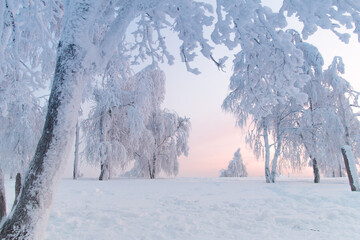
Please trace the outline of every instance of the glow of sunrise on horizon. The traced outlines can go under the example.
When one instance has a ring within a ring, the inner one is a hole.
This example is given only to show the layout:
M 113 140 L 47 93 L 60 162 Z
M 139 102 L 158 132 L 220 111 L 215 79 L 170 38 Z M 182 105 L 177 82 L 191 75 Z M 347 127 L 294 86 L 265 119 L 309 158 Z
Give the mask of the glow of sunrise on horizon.
M 189 177 L 218 177 L 220 169 L 227 168 L 227 164 L 231 160 L 236 149 L 240 147 L 243 160 L 246 165 L 249 176 L 264 176 L 264 162 L 262 156 L 257 160 L 249 146 L 245 142 L 246 131 L 235 126 L 235 119 L 230 113 L 226 113 L 221 109 L 221 105 L 228 92 L 229 79 L 232 73 L 232 62 L 227 60 L 225 72 L 219 71 L 213 62 L 200 56 L 191 65 L 198 67 L 201 72 L 198 76 L 186 71 L 185 65 L 179 61 L 177 38 L 171 35 L 166 37 L 171 39 L 169 47 L 176 59 L 175 66 L 169 66 L 165 64 L 161 66 L 166 75 L 166 96 L 163 107 L 176 111 L 180 115 L 190 117 L 192 124 L 192 129 L 189 142 L 190 150 L 188 157 L 181 157 L 179 161 L 180 167 L 178 176 Z M 334 56 L 341 56 L 345 64 L 345 73 L 344 78 L 348 80 L 354 88 L 360 90 L 360 69 L 357 65 L 360 61 L 360 44 L 357 40 L 357 36 L 353 35 L 349 44 L 343 44 L 332 32 L 319 29 L 315 34 L 309 37 L 306 41 L 316 46 L 322 54 L 325 61 L 324 70 L 330 65 Z M 312 168 L 304 168 L 301 173 L 294 173 L 290 170 L 283 169 L 282 174 L 289 176 L 312 176 Z M 215 55 L 219 58 L 226 55 L 234 54 L 224 48 L 216 46 Z M 289 22 L 290 27 L 301 31 L 301 26 L 293 17 Z M 274 6 L 273 10 L 279 8 L 281 1 L 264 1 L 266 5 Z
M 247 169 L 249 176 L 264 176 L 264 161 L 262 156 L 257 160 L 251 149 L 245 142 L 246 129 L 242 130 L 235 126 L 235 119 L 230 113 L 226 113 L 221 109 L 221 105 L 228 92 L 229 79 L 232 73 L 232 62 L 231 57 L 234 53 L 221 46 L 215 46 L 214 57 L 220 58 L 226 55 L 230 58 L 226 63 L 225 72 L 219 70 L 211 60 L 206 59 L 200 54 L 194 62 L 190 63 L 192 67 L 198 67 L 202 74 L 197 75 L 187 72 L 185 65 L 179 59 L 179 50 L 180 42 L 174 33 L 169 32 L 166 36 L 168 49 L 175 58 L 175 64 L 170 66 L 166 63 L 159 65 L 166 75 L 166 97 L 162 107 L 175 111 L 181 116 L 186 116 L 190 118 L 192 126 L 189 141 L 190 150 L 188 157 L 181 156 L 179 160 L 179 177 L 219 177 L 221 169 L 225 169 L 232 158 L 235 151 L 240 147 L 242 157 Z M 316 46 L 322 54 L 325 61 L 324 68 L 330 65 L 334 56 L 341 56 L 345 64 L 345 78 L 351 83 L 355 90 L 360 90 L 360 70 L 358 66 L 360 61 L 360 44 L 357 40 L 357 36 L 353 35 L 349 44 L 343 44 L 332 32 L 319 29 L 315 34 L 309 37 L 306 41 Z M 283 170 L 282 174 L 286 176 L 312 176 L 312 168 L 306 168 L 300 173 L 294 173 L 290 170 Z M 281 0 L 266 0 L 262 2 L 276 11 L 281 5 Z M 85 177 L 98 177 L 99 169 L 86 166 Z M 293 16 L 289 21 L 289 26 L 301 32 L 301 25 Z M 68 162 L 65 172 L 66 177 L 72 176 L 72 157 Z

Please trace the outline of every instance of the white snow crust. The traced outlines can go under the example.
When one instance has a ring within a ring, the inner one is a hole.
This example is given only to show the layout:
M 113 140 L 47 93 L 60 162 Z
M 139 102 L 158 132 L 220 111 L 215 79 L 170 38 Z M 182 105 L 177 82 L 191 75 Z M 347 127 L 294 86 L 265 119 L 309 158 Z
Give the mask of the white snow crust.
M 68 179 L 62 180 L 53 205 L 45 238 L 53 240 L 62 239 L 74 240 L 91 239 L 123 240 L 144 239 L 188 239 L 200 240 L 219 239 L 270 239 L 305 239 L 360 239 L 360 210 L 359 206 L 360 194 L 348 190 L 347 178 L 324 178 L 320 184 L 313 184 L 311 179 L 296 179 L 283 177 L 275 184 L 266 184 L 263 178 L 240 178 L 188 179 L 184 178 L 172 179 L 121 179 L 102 182 L 94 180 L 82 180 L 75 181 Z M 8 209 L 12 208 L 14 181 L 6 180 L 6 185 Z

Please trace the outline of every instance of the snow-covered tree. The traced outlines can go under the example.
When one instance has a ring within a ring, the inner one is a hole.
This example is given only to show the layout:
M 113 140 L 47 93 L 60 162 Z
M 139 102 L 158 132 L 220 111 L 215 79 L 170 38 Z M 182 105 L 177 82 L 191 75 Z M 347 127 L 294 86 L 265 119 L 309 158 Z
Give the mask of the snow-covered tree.
M 101 168 L 100 180 L 106 180 L 115 175 L 117 171 L 123 169 L 127 163 L 126 151 L 120 137 L 125 133 L 124 122 L 129 123 L 124 117 L 126 110 L 134 105 L 134 98 L 131 94 L 131 92 L 127 92 L 124 85 L 129 81 L 127 79 L 123 79 L 117 70 L 122 68 L 123 73 L 127 72 L 123 64 L 116 62 L 112 62 L 108 66 L 104 78 L 104 82 L 103 86 L 95 89 L 94 95 L 95 101 L 93 109 L 90 111 L 88 119 L 84 121 L 83 127 L 86 144 L 84 151 L 87 162 L 91 163 L 95 165 L 99 164 Z M 134 122 L 136 119 L 132 119 Z
M 228 167 L 226 170 L 221 170 L 221 174 L 220 177 L 247 177 L 248 175 L 246 168 L 246 167 L 243 162 L 240 151 L 240 147 L 234 154 L 234 155 L 233 159 L 229 162 Z
M 352 0 L 336 1 L 318 1 L 306 0 L 300 1 L 284 0 L 279 14 L 290 16 L 288 17 L 295 15 L 299 21 L 303 24 L 302 35 L 305 40 L 311 35 L 315 33 L 319 27 L 331 31 L 343 42 L 348 43 L 351 35 L 345 31 L 352 29 L 354 33 L 358 35 L 358 40 L 360 43 L 360 23 L 359 19 L 360 5 L 357 1 Z
M 57 1 L 50 1 L 46 3 L 42 1 L 28 1 L 16 0 L 12 1 L 7 0 L 0 2 L 0 37 L 1 41 L 0 48 L 0 88 L 1 94 L 0 101 L 1 115 L 0 120 L 2 124 L 0 129 L 1 143 L 0 156 L 1 154 L 1 164 L 5 172 L 11 176 L 17 175 L 16 180 L 16 197 L 19 192 L 21 176 L 27 169 L 29 162 L 34 155 L 36 145 L 39 139 L 43 121 L 39 100 L 36 95 L 36 91 L 41 90 L 48 86 L 53 74 L 53 70 L 55 65 L 55 50 L 59 32 L 61 28 L 62 6 L 61 2 Z
M 182 155 L 187 156 L 189 148 L 188 145 L 188 140 L 190 128 L 190 119 L 185 117 L 180 117 L 175 113 L 170 112 L 166 110 L 161 111 L 153 112 L 150 117 L 146 127 L 148 131 L 142 139 L 145 140 L 138 150 L 135 153 L 135 164 L 130 173 L 133 176 L 141 177 L 156 178 L 162 170 L 167 175 L 178 175 L 178 157 Z
M 42 110 L 37 100 L 32 93 L 27 93 L 20 87 L 19 87 L 25 96 L 21 98 L 14 97 L 12 100 L 7 102 L 8 108 L 7 115 L 4 117 L 0 117 L 2 124 L 0 132 L 0 152 L 2 167 L 5 173 L 11 176 L 15 176 L 18 172 L 22 174 L 27 170 L 28 165 L 34 154 L 35 149 L 41 133 L 41 129 L 43 125 L 43 117 Z M 20 96 L 19 92 L 16 96 Z
M 160 103 L 164 100 L 165 86 L 165 78 L 163 72 L 159 69 L 155 63 L 145 68 L 133 76 L 130 70 L 126 64 L 119 62 L 113 63 L 107 67 L 107 73 L 103 81 L 105 81 L 104 86 L 96 91 L 95 102 L 94 108 L 90 111 L 89 118 L 85 121 L 83 126 L 85 135 L 84 137 L 87 143 L 84 151 L 87 162 L 94 165 L 101 164 L 101 169 L 100 180 L 105 180 L 116 175 L 127 166 L 128 163 L 135 158 L 134 153 L 138 148 L 143 148 L 141 142 L 141 136 L 146 129 L 145 125 L 149 118 L 150 112 L 160 107 Z
M 215 29 L 217 34 L 212 36 L 215 41 L 223 42 L 232 47 L 241 46 L 241 51 L 235 55 L 234 64 L 234 73 L 230 80 L 230 93 L 224 101 L 223 108 L 235 115 L 238 125 L 244 127 L 248 119 L 252 119 L 253 127 L 248 136 L 247 140 L 253 148 L 258 157 L 265 150 L 265 176 L 267 182 L 273 182 L 277 167 L 277 162 L 281 152 L 282 144 L 287 127 L 287 119 L 298 110 L 297 106 L 306 101 L 306 94 L 302 93 L 301 89 L 308 79 L 301 69 L 303 62 L 302 54 L 292 43 L 290 34 L 282 31 L 275 31 L 272 27 L 277 26 L 281 27 L 283 23 L 277 17 L 270 9 L 252 4 L 228 2 L 223 1 L 224 7 L 228 10 L 226 16 L 222 16 L 222 11 L 218 11 L 218 19 L 225 19 L 224 22 L 219 21 Z M 270 173 L 270 149 L 273 145 L 274 153 L 272 160 L 272 169 Z M 228 43 L 230 33 L 235 34 L 234 40 Z M 269 134 L 274 137 L 273 143 L 269 142 Z M 231 20 L 235 22 L 232 26 L 227 23 Z
M 304 158 L 310 157 L 314 174 L 314 182 L 317 183 L 320 181 L 320 176 L 319 165 L 325 166 L 328 158 L 331 158 L 327 143 L 325 139 L 328 127 L 335 127 L 329 125 L 328 117 L 329 119 L 333 111 L 330 110 L 328 101 L 326 101 L 329 91 L 323 83 L 322 69 L 323 63 L 323 59 L 317 48 L 312 45 L 302 41 L 301 36 L 294 30 L 287 30 L 291 35 L 295 45 L 303 54 L 304 60 L 302 68 L 305 75 L 309 77 L 309 81 L 307 81 L 302 90 L 308 97 L 301 112 L 301 116 L 296 121 L 297 129 L 294 136 L 295 142 L 300 141 L 302 146 L 306 150 Z
M 209 59 L 212 59 L 211 47 L 203 32 L 203 28 L 212 24 L 213 18 L 207 15 L 212 6 L 197 1 L 187 0 L 156 0 L 152 1 L 136 0 L 127 0 L 109 1 L 105 0 L 41 1 L 22 1 L 17 5 L 35 14 L 40 32 L 28 31 L 40 37 L 49 36 L 52 40 L 60 36 L 59 44 L 52 44 L 52 41 L 28 41 L 29 45 L 34 46 L 39 42 L 44 49 L 57 46 L 57 57 L 52 59 L 56 64 L 43 133 L 40 139 L 16 205 L 2 226 L 0 238 L 15 238 L 20 239 L 39 238 L 43 232 L 54 194 L 61 176 L 61 170 L 69 153 L 69 145 L 73 139 L 78 111 L 86 82 L 104 73 L 105 68 L 113 57 L 115 49 L 124 47 L 126 29 L 134 19 L 143 19 L 137 32 L 138 38 L 134 47 L 137 51 L 136 56 L 165 57 L 171 62 L 170 56 L 166 50 L 165 40 L 161 31 L 165 26 L 177 32 L 182 43 L 180 47 L 180 55 L 188 70 L 198 74 L 198 70 L 190 66 L 199 48 L 202 55 Z M 212 39 L 216 44 L 223 43 L 231 49 L 242 39 L 244 49 L 264 40 L 269 36 L 275 47 L 278 43 L 287 42 L 288 36 L 279 31 L 287 23 L 282 15 L 271 14 L 269 8 L 260 8 L 258 0 L 240 1 L 217 0 L 217 14 L 227 16 L 218 18 Z M 337 27 L 335 23 L 351 28 L 355 25 L 355 33 L 360 32 L 357 19 L 360 5 L 353 1 L 309 1 L 289 1 L 284 1 L 281 13 L 296 14 L 304 24 L 306 34 L 312 34 L 318 26 L 333 30 Z M 16 1 L 1 1 L 0 6 L 1 20 L 1 37 L 8 40 L 14 22 L 11 17 L 22 12 L 9 6 Z M 285 87 L 280 93 L 298 93 L 297 87 L 293 85 L 299 79 L 288 72 L 286 60 L 284 66 L 290 88 Z M 266 35 L 252 37 L 251 30 L 253 22 L 262 22 L 268 31 Z M 274 54 L 284 55 L 286 59 L 297 61 L 297 53 L 288 48 L 279 48 Z M 42 71 L 45 63 L 50 62 L 49 56 L 36 69 Z M 260 62 L 256 69 L 264 69 L 268 67 Z M 246 69 L 235 64 L 235 69 Z M 62 26 L 54 23 L 63 23 L 62 29 L 56 26 Z M 346 35 L 340 35 L 341 39 L 347 39 Z M 275 37 L 275 33 L 282 34 L 281 37 Z M 224 58 L 217 62 L 220 66 Z M 35 8 L 44 5 L 44 9 Z M 27 65 L 31 61 L 22 61 Z M 0 46 L 8 46 L 8 42 Z M 242 55 L 238 55 L 237 63 Z M 254 19 L 254 13 L 259 14 Z M 2 109 L 7 104 L 1 104 Z
M 324 73 L 325 83 L 332 89 L 330 97 L 334 105 L 340 124 L 342 127 L 338 134 L 336 134 L 336 138 L 332 139 L 337 150 L 341 149 L 343 157 L 344 157 L 345 165 L 351 188 L 354 191 L 360 191 L 360 187 L 358 181 L 358 174 L 355 165 L 357 163 L 357 159 L 360 155 L 359 147 L 360 141 L 360 123 L 357 116 L 359 115 L 353 112 L 353 107 L 359 108 L 358 100 L 359 96 L 358 92 L 354 91 L 349 82 L 348 82 L 339 75 L 345 73 L 345 67 L 341 57 L 335 57 L 332 63 Z

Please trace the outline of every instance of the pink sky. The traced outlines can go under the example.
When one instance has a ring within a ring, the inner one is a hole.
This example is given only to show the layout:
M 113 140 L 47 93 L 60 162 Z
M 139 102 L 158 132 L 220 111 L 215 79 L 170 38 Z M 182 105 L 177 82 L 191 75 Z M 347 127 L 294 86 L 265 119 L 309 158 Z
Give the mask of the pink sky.
M 167 79 L 166 86 L 167 91 L 164 106 L 190 118 L 192 123 L 192 129 L 190 137 L 190 153 L 188 158 L 181 157 L 180 162 L 180 169 L 179 176 L 194 177 L 217 177 L 221 168 L 226 168 L 228 163 L 232 158 L 235 151 L 240 147 L 241 153 L 248 170 L 249 176 L 264 176 L 264 162 L 262 158 L 257 160 L 249 147 L 245 142 L 245 132 L 235 126 L 235 121 L 232 115 L 228 113 L 224 113 L 221 108 L 222 102 L 228 92 L 228 85 L 232 70 L 232 62 L 228 61 L 225 73 L 218 70 L 212 62 L 204 59 L 200 56 L 198 61 L 191 64 L 198 67 L 202 73 L 198 76 L 187 72 L 183 63 L 179 62 L 176 44 L 178 40 L 173 36 L 169 36 L 170 40 L 173 45 L 173 52 L 177 60 L 174 66 L 163 65 L 162 68 L 165 71 Z M 331 32 L 320 30 L 314 36 L 310 37 L 308 41 L 318 47 L 325 60 L 324 69 L 330 64 L 334 56 L 342 56 L 344 60 L 346 68 L 345 78 L 353 85 L 355 89 L 360 89 L 360 68 L 358 67 L 360 60 L 360 43 L 357 42 L 357 36 L 353 37 L 349 45 L 343 44 Z M 300 173 L 294 173 L 289 169 L 290 176 L 312 176 L 312 168 L 306 168 Z M 225 48 L 221 48 L 215 52 L 215 56 L 220 58 L 225 55 L 229 56 L 229 52 Z M 288 175 L 288 171 L 283 171 L 283 175 Z
M 248 170 L 249 176 L 264 176 L 264 162 L 262 158 L 256 159 L 248 145 L 244 143 L 245 132 L 235 126 L 235 121 L 232 115 L 222 111 L 221 104 L 228 92 L 228 85 L 232 70 L 232 62 L 228 60 L 225 72 L 219 71 L 214 63 L 200 56 L 195 62 L 191 63 L 192 67 L 198 67 L 202 73 L 198 76 L 187 72 L 184 64 L 179 61 L 178 49 L 180 42 L 174 34 L 166 35 L 168 47 L 176 58 L 175 65 L 171 66 L 164 64 L 160 66 L 166 73 L 166 97 L 163 107 L 175 111 L 181 116 L 191 117 L 192 129 L 189 142 L 190 146 L 189 157 L 180 157 L 180 169 L 178 177 L 217 177 L 221 169 L 227 167 L 228 163 L 233 157 L 234 152 L 240 147 L 242 156 Z M 360 45 L 357 41 L 357 37 L 353 37 L 349 45 L 342 44 L 331 32 L 319 30 L 314 36 L 310 37 L 309 42 L 317 46 L 325 59 L 325 68 L 330 64 L 334 56 L 343 56 L 346 68 L 345 78 L 350 81 L 354 88 L 360 90 L 360 70 L 359 66 L 360 58 Z M 218 47 L 214 53 L 215 58 L 220 58 L 226 55 L 230 57 L 232 53 L 222 47 Z M 307 168 L 301 174 L 289 172 L 291 176 L 312 176 L 311 168 Z M 72 176 L 72 154 L 65 172 L 66 177 Z M 98 169 L 94 169 L 85 175 L 91 177 L 98 175 Z M 292 20 L 292 25 L 299 25 Z M 283 171 L 284 175 L 288 175 L 287 171 Z M 277 3 L 272 0 L 266 2 Z

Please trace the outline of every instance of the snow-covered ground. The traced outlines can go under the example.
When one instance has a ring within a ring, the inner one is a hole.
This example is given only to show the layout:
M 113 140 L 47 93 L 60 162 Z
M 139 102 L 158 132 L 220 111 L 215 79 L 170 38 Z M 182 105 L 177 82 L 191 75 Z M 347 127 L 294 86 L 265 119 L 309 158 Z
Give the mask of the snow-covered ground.
M 103 182 L 95 180 L 82 180 L 74 181 L 66 178 L 62 181 L 53 206 L 45 238 L 50 240 L 115 239 L 129 240 L 138 239 L 170 240 L 174 239 L 195 240 L 228 239 L 333 239 L 360 239 L 360 192 L 351 192 L 346 178 L 325 179 L 319 184 L 313 184 L 311 179 L 280 178 L 276 184 L 266 184 L 262 178 L 244 178 L 240 179 L 230 178 L 198 179 L 177 178 L 149 180 L 143 179 L 120 179 Z M 13 181 L 8 180 L 6 184 L 7 191 L 8 209 L 13 199 Z

